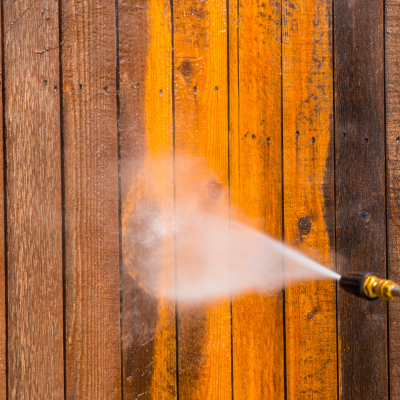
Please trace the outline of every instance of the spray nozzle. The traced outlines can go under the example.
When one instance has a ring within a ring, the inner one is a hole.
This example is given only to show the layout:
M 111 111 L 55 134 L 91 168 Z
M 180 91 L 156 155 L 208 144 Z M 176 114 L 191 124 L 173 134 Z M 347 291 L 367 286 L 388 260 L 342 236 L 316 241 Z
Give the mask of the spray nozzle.
M 373 300 L 380 298 L 387 300 L 391 300 L 397 297 L 400 297 L 400 287 L 395 282 L 381 278 L 378 274 L 371 272 L 358 272 L 356 273 L 350 273 L 342 276 L 339 282 L 340 287 L 344 290 L 359 297 L 369 300 Z

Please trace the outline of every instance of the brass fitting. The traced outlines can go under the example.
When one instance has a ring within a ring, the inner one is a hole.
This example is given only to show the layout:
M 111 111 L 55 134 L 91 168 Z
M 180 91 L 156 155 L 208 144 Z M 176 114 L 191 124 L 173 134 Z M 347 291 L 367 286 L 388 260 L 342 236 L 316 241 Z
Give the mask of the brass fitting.
M 397 284 L 390 280 L 382 279 L 375 275 L 371 275 L 366 277 L 363 285 L 363 289 L 366 296 L 373 299 L 378 297 L 387 300 L 391 300 L 398 297 L 395 288 L 397 288 Z
M 349 293 L 367 300 L 375 300 L 379 298 L 387 300 L 391 300 L 397 297 L 400 297 L 400 287 L 393 281 L 380 278 L 378 274 L 371 272 L 355 272 L 351 273 L 345 274 L 340 278 L 339 284 L 342 289 Z

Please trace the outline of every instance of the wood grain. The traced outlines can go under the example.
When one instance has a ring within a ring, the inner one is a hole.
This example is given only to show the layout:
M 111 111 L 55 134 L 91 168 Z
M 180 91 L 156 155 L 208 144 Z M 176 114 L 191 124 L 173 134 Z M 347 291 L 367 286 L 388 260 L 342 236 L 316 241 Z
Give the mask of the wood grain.
M 64 399 L 63 318 L 62 258 L 62 214 L 60 125 L 58 3 L 50 0 L 35 1 L 24 0 L 18 2 L 4 1 L 4 57 L 6 87 L 5 96 L 6 151 L 7 167 L 8 310 L 9 399 L 30 399 L 35 398 Z M 2 366 L 1 370 L 4 375 L 4 346 L 2 342 L 1 348 Z M 4 330 L 4 312 L 3 308 L 1 325 Z M 1 247 L 5 246 L 2 232 L 1 237 Z M 2 385 L 2 399 L 4 394 L 4 386 Z M 4 277 L 3 267 L 0 278 Z M 4 280 L 1 286 L 4 291 Z
M 284 0 L 283 5 L 283 106 L 284 236 L 287 243 L 298 248 L 324 265 L 334 268 L 334 259 L 331 253 L 334 249 L 334 216 L 333 109 L 332 32 L 332 6 L 329 0 L 304 0 L 298 1 Z M 337 399 L 336 308 L 335 283 L 326 281 L 312 281 L 287 288 L 285 299 L 287 389 L 287 399 Z M 286 274 L 286 284 L 291 285 L 290 275 Z
M 193 0 L 185 1 L 175 0 L 173 4 L 174 16 L 174 55 L 175 102 L 176 196 L 178 218 L 180 214 L 180 207 L 194 201 L 213 215 L 226 221 L 226 231 L 221 239 L 219 268 L 223 270 L 229 268 L 229 244 L 223 240 L 229 238 L 228 225 L 229 210 L 228 179 L 228 104 L 227 71 L 227 13 L 225 1 Z M 229 301 L 216 301 L 202 306 L 178 303 L 178 347 L 179 399 L 184 400 L 224 400 L 231 399 L 232 394 L 231 373 L 231 326 Z M 178 275 L 183 272 L 187 264 L 192 265 L 194 269 L 201 268 L 200 262 L 197 266 L 193 254 L 185 244 L 188 236 L 178 231 L 176 241 L 176 259 Z M 213 187 L 218 188 L 217 193 L 212 192 Z
M 338 272 L 342 274 L 351 271 L 374 271 L 385 277 L 386 257 L 385 195 L 385 149 L 383 5 L 381 1 L 373 0 L 367 3 L 356 0 L 348 1 L 340 0 L 335 3 L 335 91 L 336 217 L 337 225 L 336 234 L 338 258 Z M 386 399 L 388 395 L 387 326 L 387 306 L 383 301 L 367 302 L 338 291 L 339 385 L 340 399 Z
M 6 266 L 5 243 L 5 221 L 4 176 L 4 140 L 2 135 L 0 142 L 0 188 L 3 188 L 0 194 L 0 274 L 0 398 L 7 398 L 7 325 L 6 300 L 7 296 L 6 289 Z M 0 99 L 0 116 L 1 120 L 0 125 L 0 131 L 3 132 L 3 98 Z M 3 83 L 1 77 L 0 82 L 0 89 L 3 93 Z M 2 65 L 3 50 L 3 46 L 1 46 L 2 54 L 0 59 Z M 3 66 L 0 67 L 1 75 L 3 77 Z M 0 18 L 2 12 L 0 9 Z
M 386 182 L 387 204 L 387 220 L 388 278 L 400 282 L 400 255 L 399 251 L 400 239 L 400 227 L 399 223 L 400 205 L 399 183 L 400 179 L 398 164 L 400 160 L 400 139 L 399 135 L 400 121 L 400 94 L 399 87 L 400 81 L 399 77 L 400 59 L 399 55 L 400 43 L 400 2 L 396 0 L 390 0 L 385 3 L 386 10 L 385 17 L 385 77 L 386 99 Z M 400 375 L 400 334 L 399 330 L 400 320 L 400 308 L 398 302 L 390 302 L 389 307 L 389 366 L 390 398 L 394 400 L 400 399 L 400 387 L 399 383 Z
M 230 17 L 230 173 L 232 217 L 249 225 L 278 239 L 282 237 L 282 186 L 281 85 L 281 2 L 261 2 L 252 0 L 239 3 L 239 9 L 231 1 Z M 283 294 L 268 297 L 259 292 L 244 296 L 235 297 L 232 306 L 233 364 L 233 395 L 235 399 L 251 400 L 260 399 L 284 399 L 284 361 Z
M 66 355 L 66 394 L 68 399 L 121 399 L 120 291 L 119 262 L 118 178 L 117 130 L 115 7 L 114 3 L 104 0 L 91 0 L 83 2 L 76 0 L 62 0 L 62 54 L 63 106 L 65 227 Z
M 154 237 L 153 225 L 159 222 L 167 232 L 174 208 L 173 176 L 172 61 L 171 15 L 169 0 L 146 1 L 119 1 L 118 12 L 119 18 L 120 136 L 121 174 L 123 278 L 122 282 L 123 376 L 124 397 L 160 400 L 177 399 L 176 374 L 176 341 L 175 308 L 172 295 L 175 281 L 173 235 L 166 235 L 159 239 Z

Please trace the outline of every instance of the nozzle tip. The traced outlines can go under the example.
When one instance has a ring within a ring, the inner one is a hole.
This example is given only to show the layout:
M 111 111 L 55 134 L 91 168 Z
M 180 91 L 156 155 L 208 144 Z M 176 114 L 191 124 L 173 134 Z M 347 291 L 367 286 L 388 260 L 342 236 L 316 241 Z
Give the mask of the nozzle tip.
M 379 298 L 387 300 L 391 300 L 397 297 L 400 297 L 400 287 L 392 281 L 381 278 L 378 274 L 371 272 L 358 272 L 356 273 L 350 273 L 342 276 L 339 282 L 340 287 L 347 292 L 359 297 L 369 300 L 375 300 Z
M 379 276 L 372 272 L 355 272 L 353 273 L 349 273 L 341 276 L 339 283 L 340 287 L 347 292 L 356 296 L 362 298 L 369 300 L 374 300 L 378 297 L 370 297 L 365 293 L 364 288 L 364 283 L 367 277 L 372 276 Z

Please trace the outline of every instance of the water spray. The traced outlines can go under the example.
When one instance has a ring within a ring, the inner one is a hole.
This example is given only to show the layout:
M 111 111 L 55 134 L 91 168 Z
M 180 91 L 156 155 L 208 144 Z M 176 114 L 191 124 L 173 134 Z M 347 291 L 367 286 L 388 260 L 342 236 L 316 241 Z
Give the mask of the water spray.
M 377 273 L 369 272 L 358 272 L 354 273 L 351 273 L 341 276 L 339 283 L 340 287 L 347 292 L 359 297 L 369 300 L 375 300 L 379 298 L 387 300 L 391 300 L 400 296 L 400 287 L 393 281 L 381 278 Z
M 376 273 L 350 273 L 342 276 L 319 262 L 328 262 L 326 257 L 308 250 L 306 255 L 278 240 L 231 217 L 246 214 L 228 203 L 229 189 L 219 184 L 217 174 L 210 170 L 202 159 L 175 154 L 176 180 L 181 182 L 179 201 L 171 202 L 170 192 L 158 189 L 160 181 L 165 178 L 165 166 L 169 160 L 147 160 L 145 169 L 140 162 L 137 170 L 131 174 L 146 183 L 146 191 L 138 195 L 135 182 L 125 201 L 122 225 L 124 248 L 124 268 L 143 290 L 152 295 L 175 301 L 197 303 L 223 299 L 254 292 L 269 295 L 281 292 L 284 283 L 291 285 L 322 279 L 337 281 L 343 290 L 367 300 L 381 299 L 390 300 L 400 296 L 400 286 L 392 281 L 383 279 Z M 171 244 L 176 242 L 181 254 L 176 271 L 176 285 L 166 285 L 166 261 L 171 264 Z

